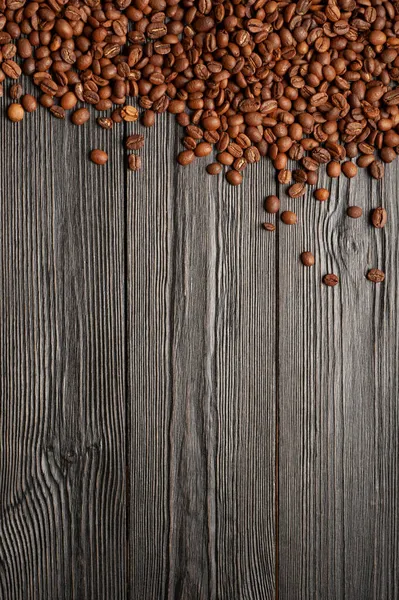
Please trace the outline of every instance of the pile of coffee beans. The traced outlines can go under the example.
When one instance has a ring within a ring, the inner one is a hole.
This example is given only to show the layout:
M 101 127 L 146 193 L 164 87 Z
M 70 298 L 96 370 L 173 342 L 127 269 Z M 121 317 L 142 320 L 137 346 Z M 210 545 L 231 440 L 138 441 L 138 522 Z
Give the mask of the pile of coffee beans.
M 81 126 L 90 119 L 89 105 L 98 113 L 97 123 L 106 130 L 118 123 L 137 121 L 140 108 L 142 125 L 152 127 L 159 113 L 170 112 L 184 129 L 183 148 L 177 159 L 183 167 L 200 158 L 214 156 L 205 168 L 210 175 L 218 175 L 224 168 L 227 181 L 232 185 L 240 185 L 246 168 L 266 155 L 273 163 L 280 183 L 288 186 L 287 193 L 292 198 L 303 197 L 307 185 L 317 185 L 319 168 L 324 164 L 329 177 L 355 177 L 359 168 L 367 168 L 374 179 L 382 179 L 385 164 L 393 161 L 399 151 L 399 3 L 385 0 L 203 0 L 0 0 L 0 85 L 7 78 L 13 82 L 8 117 L 16 123 L 38 107 L 36 98 L 24 94 L 17 81 L 22 73 L 32 77 L 40 92 L 39 103 L 50 110 L 55 118 L 64 119 L 70 111 L 72 123 Z M 142 143 L 128 139 L 127 165 L 134 172 L 141 168 L 141 158 L 138 152 Z M 90 156 L 94 163 L 105 164 L 109 156 L 102 150 L 94 149 Z M 294 224 L 297 216 L 286 210 L 281 216 L 285 223 Z M 317 189 L 314 196 L 321 202 L 328 199 L 328 190 Z M 289 159 L 298 163 L 298 168 L 290 170 Z M 272 230 L 273 224 L 265 224 L 266 229 Z

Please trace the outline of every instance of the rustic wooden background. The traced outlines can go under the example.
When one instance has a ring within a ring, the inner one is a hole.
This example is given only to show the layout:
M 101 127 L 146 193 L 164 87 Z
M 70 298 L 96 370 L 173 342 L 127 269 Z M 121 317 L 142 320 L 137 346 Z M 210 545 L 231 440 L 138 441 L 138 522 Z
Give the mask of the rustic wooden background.
M 174 163 L 180 133 L 166 116 L 147 135 L 141 174 L 127 173 L 121 136 L 141 129 L 136 122 L 106 133 L 93 124 L 80 128 L 53 118 L 42 108 L 16 126 L 5 119 L 3 99 L 0 120 L 1 165 L 0 178 L 1 368 L 0 455 L 0 596 L 2 600 L 390 600 L 399 599 L 398 227 L 398 167 L 391 164 L 384 182 L 370 181 L 365 174 L 350 182 L 320 180 L 331 188 L 331 199 L 322 205 L 311 198 L 289 200 L 278 187 L 268 162 L 247 171 L 243 187 L 234 190 L 221 178 L 209 178 L 200 164 L 184 169 Z M 291 227 L 278 223 L 275 233 L 263 231 L 263 198 L 274 191 L 282 195 L 282 205 L 298 211 L 299 225 Z M 367 223 L 368 210 L 383 203 L 390 217 L 386 229 L 377 231 Z M 107 167 L 91 165 L 86 156 L 93 147 L 105 148 L 111 156 Z M 386 271 L 386 283 L 374 286 L 364 276 L 371 266 Z M 342 284 L 333 290 L 320 284 L 324 272 L 338 272 Z M 316 266 L 310 270 L 301 266 L 298 256 L 305 249 L 316 253 Z M 355 221 L 344 216 L 348 203 L 363 206 L 365 217 Z

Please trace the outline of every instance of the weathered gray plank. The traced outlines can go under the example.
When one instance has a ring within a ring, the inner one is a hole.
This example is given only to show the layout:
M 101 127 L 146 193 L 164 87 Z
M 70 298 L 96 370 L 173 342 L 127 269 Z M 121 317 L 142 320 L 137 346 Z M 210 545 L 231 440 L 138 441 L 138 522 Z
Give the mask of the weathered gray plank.
M 383 187 L 362 174 L 355 180 L 332 183 L 330 202 L 320 205 L 310 198 L 288 202 L 297 206 L 301 224 L 292 229 L 280 224 L 279 241 L 280 304 L 279 347 L 279 532 L 279 578 L 280 598 L 358 598 L 367 599 L 394 598 L 396 591 L 394 560 L 397 556 L 397 458 L 382 451 L 397 444 L 397 381 L 390 374 L 396 360 L 397 334 L 396 311 L 397 244 L 389 233 L 397 221 L 397 209 L 390 193 L 383 192 L 384 203 L 389 203 L 392 223 L 384 232 L 374 230 L 368 223 L 368 210 L 380 203 Z M 364 277 L 368 269 L 374 266 L 389 268 L 387 284 L 375 286 Z M 299 252 L 306 249 L 316 250 L 316 266 L 306 270 L 298 261 Z M 340 285 L 331 290 L 320 283 L 325 272 L 336 272 L 341 278 Z M 346 217 L 345 212 L 349 203 L 363 206 L 365 217 L 355 221 Z M 385 514 L 385 506 L 389 507 L 389 519 Z M 386 326 L 392 322 L 393 330 Z
M 254 193 L 249 182 L 240 192 L 227 190 L 225 184 L 210 178 L 203 172 L 204 163 L 176 170 L 175 161 L 177 131 L 173 123 L 163 118 L 148 135 L 142 174 L 128 176 L 129 290 L 129 347 L 131 416 L 130 449 L 131 495 L 130 530 L 131 598 L 273 598 L 274 579 L 274 409 L 275 403 L 273 358 L 265 369 L 269 350 L 273 353 L 274 319 L 274 238 L 259 229 L 259 205 L 261 190 L 253 177 Z M 253 381 L 251 374 L 263 370 L 264 378 Z
M 123 598 L 125 589 L 124 372 L 124 197 L 121 147 L 93 125 L 80 130 L 67 123 L 57 121 L 41 108 L 36 114 L 27 116 L 23 123 L 14 126 L 1 115 L 0 130 L 2 151 L 0 224 L 1 326 L 0 551 L 0 594 L 2 598 L 42 600 L 46 599 Z M 102 144 L 110 149 L 110 165 L 101 169 L 87 161 L 87 153 L 93 146 Z

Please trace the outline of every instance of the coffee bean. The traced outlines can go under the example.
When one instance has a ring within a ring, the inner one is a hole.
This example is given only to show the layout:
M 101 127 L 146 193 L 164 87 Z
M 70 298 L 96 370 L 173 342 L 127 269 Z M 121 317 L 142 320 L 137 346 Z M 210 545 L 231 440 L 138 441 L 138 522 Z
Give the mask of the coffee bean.
M 124 121 L 129 122 L 135 122 L 138 118 L 139 114 L 137 108 L 134 107 L 129 105 L 125 105 L 121 110 L 121 116 Z
M 145 140 L 144 135 L 140 134 L 133 134 L 128 137 L 125 144 L 126 148 L 130 150 L 138 150 L 144 147 Z
M 98 118 L 97 119 L 97 124 L 104 129 L 108 130 L 112 128 L 114 123 L 112 119 L 107 117 L 100 117 Z
M 371 281 L 375 283 L 379 283 L 384 281 L 385 280 L 385 276 L 384 272 L 378 269 L 372 269 L 368 271 L 367 278 Z
M 280 208 L 280 201 L 278 197 L 274 195 L 270 195 L 266 197 L 264 206 L 266 211 L 267 212 L 272 214 L 278 212 Z
M 268 222 L 264 222 L 266 223 L 263 223 L 263 227 L 268 231 L 275 231 L 276 227 L 274 224 Z
M 342 163 L 342 171 L 344 175 L 348 178 L 352 178 L 356 176 L 357 172 L 357 168 L 355 164 L 350 161 L 349 161 Z
M 303 264 L 303 265 L 308 266 L 312 266 L 315 264 L 315 260 L 314 256 L 311 252 L 307 251 L 301 253 L 300 257 Z
M 146 127 L 151 127 L 154 125 L 155 121 L 155 112 L 151 110 L 146 110 L 143 114 L 142 120 L 142 124 Z
M 341 172 L 341 164 L 335 161 L 331 161 L 327 166 L 327 175 L 332 178 L 336 178 L 340 176 Z
M 329 198 L 330 194 L 328 190 L 324 188 L 320 188 L 316 190 L 315 189 L 314 195 L 316 199 L 317 200 L 321 202 L 327 201 Z
M 208 174 L 213 175 L 218 175 L 222 170 L 222 166 L 218 163 L 215 163 L 217 162 L 209 164 L 206 168 Z
M 355 219 L 360 218 L 362 215 L 362 208 L 358 206 L 351 206 L 347 208 L 347 213 L 348 217 Z
M 234 186 L 240 185 L 242 181 L 243 177 L 241 173 L 235 170 L 229 170 L 226 174 L 226 178 L 229 183 Z
M 203 157 L 209 155 L 212 151 L 212 145 L 207 142 L 200 142 L 196 147 L 194 151 L 195 156 L 199 157 Z
M 54 105 L 50 107 L 50 111 L 53 116 L 59 119 L 64 119 L 65 117 L 65 112 L 63 108 L 61 106 L 57 105 Z
M 98 165 L 104 165 L 108 160 L 108 155 L 105 151 L 98 149 L 94 149 L 96 150 L 92 150 L 90 154 L 90 158 L 92 162 Z
M 383 163 L 380 161 L 374 160 L 376 161 L 372 162 L 369 168 L 371 176 L 375 179 L 380 180 L 384 175 L 384 171 L 385 169 Z
M 193 151 L 189 150 L 185 150 L 185 151 L 180 152 L 177 158 L 178 161 L 180 165 L 185 166 L 189 165 L 191 163 L 195 160 L 195 155 Z
M 133 171 L 137 171 L 140 170 L 142 165 L 140 156 L 134 154 L 130 154 L 128 157 L 128 165 L 129 169 Z
M 371 216 L 371 221 L 374 227 L 377 228 L 382 228 L 386 225 L 387 221 L 387 214 L 386 210 L 382 207 L 377 207 L 372 211 Z
M 71 119 L 74 124 L 79 126 L 82 125 L 87 122 L 90 118 L 90 113 L 88 109 L 86 108 L 79 108 L 72 114 Z
M 297 223 L 297 216 L 294 212 L 290 211 L 285 211 L 281 213 L 281 218 L 282 222 L 288 225 L 292 225 Z
M 10 95 L 10 96 L 13 100 L 17 100 L 20 99 L 23 93 L 23 90 L 21 85 L 19 84 L 15 84 L 11 86 L 9 91 Z
M 306 191 L 305 185 L 302 183 L 296 183 L 289 187 L 287 191 L 288 195 L 292 198 L 296 198 L 300 197 L 304 195 Z
M 339 278 L 337 275 L 333 274 L 325 274 L 323 278 L 323 283 L 328 286 L 331 287 L 332 287 L 336 286 L 339 282 Z
M 21 104 L 16 103 L 12 103 L 8 108 L 7 111 L 7 115 L 9 119 L 13 122 L 17 122 L 22 121 L 22 120 L 24 116 L 24 110 Z

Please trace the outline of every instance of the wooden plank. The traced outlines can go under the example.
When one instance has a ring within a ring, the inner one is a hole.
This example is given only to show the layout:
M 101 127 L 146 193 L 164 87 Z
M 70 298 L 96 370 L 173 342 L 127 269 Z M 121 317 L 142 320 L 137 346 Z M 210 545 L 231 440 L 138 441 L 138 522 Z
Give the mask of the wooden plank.
M 274 337 L 274 238 L 259 229 L 259 207 L 261 188 L 253 177 L 241 191 L 227 191 L 226 185 L 204 174 L 204 163 L 176 170 L 177 131 L 171 119 L 163 117 L 148 135 L 143 157 L 143 173 L 128 177 L 129 289 L 129 343 L 131 420 L 130 449 L 131 502 L 130 519 L 130 598 L 161 598 L 272 598 L 274 585 L 274 407 L 275 403 L 273 358 L 266 364 Z M 254 382 L 251 375 L 262 369 L 265 377 Z M 265 338 L 257 336 L 261 327 Z M 246 375 L 240 378 L 240 367 Z
M 125 447 L 124 428 L 125 368 L 124 345 L 124 213 L 123 162 L 121 146 L 94 125 L 81 129 L 55 119 L 42 109 L 16 126 L 4 118 L 0 119 L 0 140 L 3 147 L 1 177 L 1 243 L 0 262 L 1 284 L 1 395 L 2 399 L 0 453 L 0 595 L 5 598 L 58 599 L 123 598 L 125 590 Z M 87 161 L 87 153 L 94 145 L 110 149 L 110 165 L 101 169 Z
M 394 447 L 397 442 L 397 381 L 390 376 L 396 356 L 397 335 L 395 281 L 397 274 L 397 242 L 387 251 L 389 230 L 377 231 L 368 224 L 368 212 L 380 203 L 384 184 L 373 183 L 364 172 L 357 179 L 331 184 L 331 200 L 321 205 L 310 198 L 286 202 L 297 207 L 301 224 L 292 229 L 280 224 L 279 251 L 280 295 L 279 356 L 279 494 L 280 502 L 279 577 L 280 599 L 357 598 L 367 599 L 394 598 L 396 590 L 394 561 L 397 557 L 397 493 L 393 482 L 397 482 L 397 458 L 380 450 Z M 375 286 L 364 277 L 368 269 L 386 263 L 389 255 L 391 266 L 387 284 Z M 306 270 L 298 261 L 299 252 L 306 249 L 315 250 L 316 266 Z M 340 285 L 331 290 L 320 283 L 325 272 L 336 272 L 341 278 Z M 345 214 L 348 204 L 361 205 L 365 216 L 358 220 L 350 220 Z M 383 201 L 389 204 L 393 219 L 391 227 L 397 222 L 397 209 L 389 193 L 383 193 Z M 390 337 L 386 324 L 392 320 L 395 334 Z M 389 505 L 389 522 L 384 508 Z M 320 183 L 329 186 L 325 176 Z

